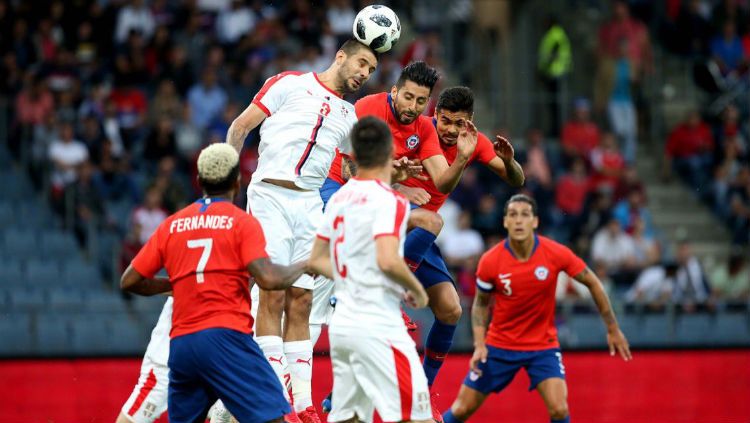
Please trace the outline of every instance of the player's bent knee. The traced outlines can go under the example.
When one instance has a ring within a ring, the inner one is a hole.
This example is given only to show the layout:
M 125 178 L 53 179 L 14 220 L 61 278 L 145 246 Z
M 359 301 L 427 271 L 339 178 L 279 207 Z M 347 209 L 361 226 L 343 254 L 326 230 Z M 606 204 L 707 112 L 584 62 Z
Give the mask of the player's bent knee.
M 454 325 L 458 323 L 461 317 L 462 313 L 462 308 L 460 302 L 456 301 L 449 304 L 442 305 L 441 307 L 436 307 L 433 311 L 436 317 L 440 322 L 448 324 Z
M 436 235 L 440 233 L 444 223 L 442 217 L 437 213 L 422 209 L 415 209 L 410 216 L 409 221 L 410 225 L 414 227 L 420 227 Z
M 451 411 L 454 416 L 459 419 L 463 421 L 467 420 L 477 409 L 481 405 L 481 401 L 474 401 L 459 397 L 455 401 L 451 407 Z
M 559 420 L 563 419 L 568 416 L 569 412 L 567 404 L 563 402 L 564 403 L 551 405 L 548 409 L 551 419 L 555 420 Z
M 262 290 L 260 294 L 259 305 L 259 311 L 266 313 L 280 316 L 284 309 L 285 299 L 285 291 L 268 291 Z
M 312 291 L 298 288 L 291 288 L 291 294 L 288 299 L 286 313 L 292 319 L 301 318 L 308 319 L 312 308 Z

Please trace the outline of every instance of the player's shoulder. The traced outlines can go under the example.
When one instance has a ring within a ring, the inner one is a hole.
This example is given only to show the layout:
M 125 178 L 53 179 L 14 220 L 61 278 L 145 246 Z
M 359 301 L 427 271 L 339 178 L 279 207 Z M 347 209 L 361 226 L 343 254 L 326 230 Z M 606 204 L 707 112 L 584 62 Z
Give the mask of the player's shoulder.
M 477 143 L 478 141 L 478 146 L 483 145 L 487 145 L 491 147 L 492 147 L 493 143 L 489 137 L 482 132 L 478 132 L 478 136 Z
M 423 133 L 436 133 L 434 122 L 432 117 L 424 115 L 419 115 L 416 122 L 418 130 Z
M 372 189 L 372 193 L 388 201 L 395 199 L 398 202 L 404 202 L 408 201 L 404 195 L 394 189 L 389 185 L 381 181 L 377 180 L 373 180 Z
M 541 235 L 537 235 L 539 242 L 539 248 L 543 248 L 549 251 L 555 255 L 569 254 L 573 254 L 569 247 L 554 240 Z
M 372 94 L 363 97 L 356 101 L 355 104 L 357 110 L 368 110 L 373 109 L 377 107 L 382 107 L 386 105 L 388 101 L 387 98 L 388 93 L 384 92 Z
M 491 260 L 496 261 L 502 259 L 506 250 L 506 240 L 503 240 L 498 243 L 489 249 L 481 256 L 481 260 Z
M 283 84 L 288 83 L 292 83 L 298 80 L 305 73 L 298 71 L 285 71 L 274 75 L 265 80 L 264 86 L 269 87 L 272 85 L 279 83 Z

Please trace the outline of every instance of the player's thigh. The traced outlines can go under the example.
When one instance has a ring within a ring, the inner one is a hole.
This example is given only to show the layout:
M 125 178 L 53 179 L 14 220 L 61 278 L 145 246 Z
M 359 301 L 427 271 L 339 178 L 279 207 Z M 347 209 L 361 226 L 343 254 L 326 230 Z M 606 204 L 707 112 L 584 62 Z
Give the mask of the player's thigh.
M 483 393 L 464 384 L 462 384 L 456 398 L 451 406 L 451 410 L 454 415 L 460 419 L 465 420 L 469 418 L 484 402 L 488 395 L 487 393 Z
M 309 320 L 309 324 L 328 324 L 332 315 L 334 309 L 332 303 L 334 288 L 334 283 L 333 281 L 322 276 L 315 277 L 315 286 L 313 291 L 312 304 Z
M 277 377 L 258 346 L 249 334 L 244 334 L 233 330 L 216 328 L 200 331 L 200 343 L 196 348 L 202 357 L 200 371 L 201 378 L 224 404 L 227 410 L 240 422 L 249 421 L 264 422 L 279 418 L 290 411 Z
M 427 420 L 431 418 L 431 413 L 427 380 L 413 341 L 405 332 L 382 334 L 371 337 L 358 337 L 350 340 L 354 346 L 353 363 L 358 384 L 370 394 L 376 410 L 384 421 L 396 421 Z
M 501 391 L 510 384 L 517 373 L 523 366 L 524 362 L 523 360 L 524 356 L 523 352 L 505 350 L 488 346 L 488 356 L 486 362 L 479 362 L 478 366 L 481 371 L 481 375 L 470 370 L 463 382 L 466 386 L 484 394 L 488 394 L 493 392 L 497 393 Z
M 127 417 L 129 422 L 142 423 L 151 423 L 166 411 L 167 407 L 169 374 L 169 368 L 165 366 L 154 363 L 147 357 L 145 357 L 141 369 L 139 379 L 133 391 L 128 399 L 122 407 L 122 414 Z
M 537 384 L 536 389 L 540 394 L 550 414 L 561 414 L 566 415 L 568 410 L 567 401 L 567 385 L 565 380 L 557 377 L 548 378 Z
M 270 184 L 260 183 L 251 185 L 248 189 L 248 198 L 247 211 L 253 215 L 259 222 L 265 235 L 266 243 L 266 251 L 274 263 L 278 264 L 287 265 L 291 263 L 294 250 L 294 222 L 290 218 L 289 214 L 293 208 L 286 204 L 288 202 L 283 188 L 276 187 Z
M 352 364 L 351 339 L 347 336 L 331 334 L 330 339 L 330 350 L 333 372 L 332 409 L 328 417 L 329 422 L 340 422 L 349 421 L 355 417 L 365 421 L 373 415 L 374 406 L 370 398 L 357 381 L 356 376 L 357 369 Z
M 291 261 L 294 262 L 307 260 L 310 256 L 318 227 L 323 217 L 322 209 L 323 205 L 321 198 L 317 193 L 312 191 L 304 193 L 299 202 L 300 208 L 294 215 L 293 240 L 293 249 Z M 304 273 L 293 285 L 294 287 L 313 290 L 315 286 L 315 282 L 313 277 Z

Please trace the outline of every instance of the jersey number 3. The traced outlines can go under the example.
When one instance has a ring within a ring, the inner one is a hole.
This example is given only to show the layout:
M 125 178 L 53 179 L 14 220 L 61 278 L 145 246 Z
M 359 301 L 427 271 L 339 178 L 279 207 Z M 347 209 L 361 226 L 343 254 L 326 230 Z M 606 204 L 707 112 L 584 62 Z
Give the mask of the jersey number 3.
M 334 262 L 336 266 L 336 270 L 343 279 L 347 276 L 347 269 L 346 265 L 340 264 L 339 259 L 338 250 L 339 252 L 339 245 L 343 243 L 344 239 L 344 216 L 338 216 L 334 221 L 333 228 L 337 236 L 334 242 L 333 247 L 333 254 Z
M 503 286 L 502 290 L 503 294 L 507 296 L 512 296 L 511 279 L 505 278 L 503 278 L 499 280 L 501 282 Z
M 199 248 L 203 249 L 202 253 L 197 265 L 196 270 L 196 275 L 197 283 L 204 283 L 204 271 L 206 267 L 209 257 L 211 253 L 213 241 L 212 238 L 205 238 L 201 239 L 187 240 L 187 246 L 192 249 Z

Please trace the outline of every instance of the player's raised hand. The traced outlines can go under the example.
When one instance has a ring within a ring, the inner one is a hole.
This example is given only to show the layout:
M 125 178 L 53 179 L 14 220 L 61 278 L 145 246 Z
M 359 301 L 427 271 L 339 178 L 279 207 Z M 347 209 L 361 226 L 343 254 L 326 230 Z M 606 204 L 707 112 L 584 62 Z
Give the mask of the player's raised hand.
M 395 183 L 400 182 L 413 177 L 423 180 L 428 180 L 423 174 L 422 176 L 423 168 L 420 160 L 409 160 L 406 156 L 399 159 L 393 160 L 392 182 Z
M 619 328 L 615 330 L 608 331 L 607 336 L 607 340 L 609 348 L 610 355 L 613 356 L 617 353 L 621 356 L 623 360 L 628 361 L 632 360 L 632 355 L 630 351 L 628 342 L 625 336 Z
M 496 139 L 493 143 L 494 150 L 496 155 L 505 162 L 512 160 L 514 157 L 514 149 L 512 145 L 508 139 L 500 135 L 496 135 Z
M 419 289 L 413 290 L 409 290 L 404 293 L 403 298 L 404 302 L 411 307 L 416 309 L 426 307 L 428 303 L 429 299 L 425 290 L 420 286 Z
M 482 376 L 482 371 L 479 367 L 479 363 L 486 363 L 488 354 L 488 350 L 485 344 L 481 344 L 475 346 L 474 352 L 470 361 L 470 370 L 478 376 Z
M 465 129 L 460 132 L 459 134 L 457 143 L 458 155 L 465 160 L 469 160 L 474 152 L 476 148 L 478 136 L 478 131 L 473 122 L 467 120 Z
M 404 195 L 410 202 L 419 206 L 426 204 L 431 200 L 431 196 L 425 189 L 417 187 L 399 186 L 397 191 Z

